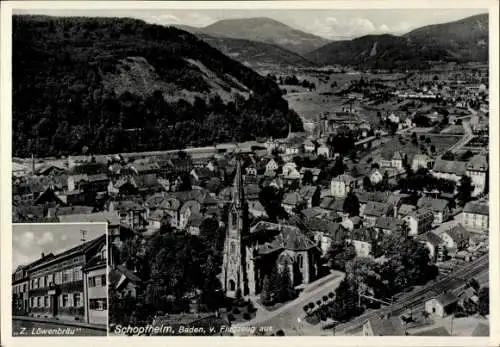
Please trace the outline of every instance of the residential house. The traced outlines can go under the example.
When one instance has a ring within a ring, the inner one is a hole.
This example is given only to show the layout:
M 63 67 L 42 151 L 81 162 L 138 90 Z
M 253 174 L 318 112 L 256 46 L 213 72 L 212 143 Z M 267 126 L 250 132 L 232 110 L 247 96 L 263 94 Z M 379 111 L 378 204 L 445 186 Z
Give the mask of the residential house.
M 134 230 L 141 232 L 146 230 L 148 225 L 149 213 L 149 209 L 140 202 L 129 200 L 124 200 L 120 201 L 113 201 L 109 203 L 107 211 L 117 213 L 120 217 L 121 223 L 128 226 Z
M 307 153 L 311 153 L 315 152 L 316 148 L 316 146 L 312 140 L 310 139 L 306 139 L 304 142 L 304 151 Z
M 168 218 L 172 227 L 177 228 L 179 227 L 180 210 L 181 206 L 181 202 L 177 199 L 176 198 L 167 196 L 161 203 L 158 207 Z
M 458 161 L 449 161 L 441 159 L 437 159 L 435 162 L 431 172 L 434 177 L 453 181 L 459 183 L 462 177 L 466 172 L 466 163 Z
M 489 231 L 489 206 L 487 201 L 474 201 L 466 204 L 463 209 L 462 217 L 463 225 L 468 229 L 472 231 L 485 232 Z
M 268 216 L 266 211 L 263 205 L 258 200 L 256 201 L 249 201 L 248 204 L 248 210 L 251 216 L 255 218 L 267 218 Z
M 306 208 L 311 208 L 319 203 L 320 192 L 320 188 L 319 187 L 311 186 L 303 186 L 298 192 L 301 198 L 301 199 L 305 204 Z
M 407 215 L 404 219 L 406 221 L 409 228 L 409 235 L 413 235 L 413 236 L 417 235 L 422 234 L 430 230 L 431 230 L 434 219 L 434 214 L 429 210 L 425 209 L 421 209 Z
M 375 229 L 369 228 L 353 229 L 347 237 L 347 241 L 353 245 L 356 252 L 357 257 L 371 257 L 377 242 L 376 233 Z
M 465 250 L 469 247 L 471 236 L 469 232 L 468 232 L 460 223 L 442 232 L 440 236 L 443 240 L 443 244 L 448 250 L 457 251 Z
M 286 212 L 292 214 L 295 208 L 300 206 L 299 205 L 304 202 L 301 196 L 298 192 L 290 192 L 286 194 L 285 195 L 282 201 L 282 206 Z M 310 206 L 306 206 L 304 207 L 308 207 Z
M 363 336 L 406 336 L 405 330 L 402 325 L 400 317 L 394 317 L 382 318 L 378 316 L 370 319 L 363 324 Z
M 305 222 L 307 230 L 314 234 L 314 239 L 318 245 L 321 250 L 322 256 L 326 256 L 331 247 L 335 243 L 339 243 L 343 242 L 346 238 L 348 234 L 347 230 L 339 223 L 327 219 L 317 218 L 313 218 Z
M 387 215 L 389 211 L 389 207 L 387 203 L 382 203 L 371 201 L 369 201 L 364 208 L 362 216 L 364 220 L 364 225 L 368 227 L 374 226 L 379 218 Z
M 417 209 L 417 207 L 413 205 L 407 204 L 402 204 L 397 211 L 397 218 L 402 219 L 407 216 L 416 211 Z
M 400 170 L 404 168 L 404 166 L 406 163 L 407 157 L 405 153 L 399 151 L 395 151 L 391 159 L 391 167 L 395 168 Z
M 186 227 L 188 233 L 192 235 L 199 235 L 200 233 L 200 228 L 204 220 L 203 215 L 199 213 L 192 213 L 189 217 Z
M 360 206 L 360 215 L 362 215 L 367 203 L 370 201 L 381 203 L 385 203 L 387 202 L 390 195 L 386 192 L 369 192 L 361 190 L 362 191 L 356 191 L 355 193 L 358 199 Z
M 472 193 L 473 197 L 482 195 L 485 191 L 487 183 L 486 181 L 488 176 L 488 164 L 486 156 L 479 154 L 472 157 L 467 164 L 466 169 L 466 173 L 471 179 L 474 189 Z
M 192 200 L 185 202 L 182 206 L 179 213 L 179 219 L 178 228 L 181 229 L 185 229 L 187 226 L 189 219 L 192 214 L 200 214 L 201 212 L 201 205 L 198 201 Z
M 323 156 L 326 158 L 331 158 L 332 154 L 332 152 L 330 148 L 327 144 L 321 144 L 317 149 L 317 155 L 319 156 Z
M 282 168 L 283 179 L 291 181 L 297 180 L 300 180 L 301 176 L 299 171 L 297 169 L 297 165 L 293 162 L 289 162 L 285 164 L 284 164 Z
M 432 315 L 442 318 L 452 313 L 456 307 L 459 300 L 457 296 L 450 292 L 446 292 L 442 294 L 434 297 L 426 301 L 424 305 L 425 311 Z
M 451 211 L 449 205 L 449 201 L 444 199 L 436 199 L 427 197 L 423 197 L 418 200 L 417 205 L 419 209 L 423 208 L 428 209 L 434 213 L 434 219 L 433 224 L 437 225 L 441 224 L 445 222 L 449 219 Z
M 368 177 L 369 177 L 371 183 L 375 185 L 379 183 L 383 180 L 383 175 L 380 171 L 380 170 L 375 168 L 373 169 L 372 169 Z
M 378 218 L 377 219 L 375 223 L 374 228 L 374 229 L 380 233 L 381 232 L 385 234 L 390 234 L 396 231 L 401 231 L 403 226 L 404 222 L 403 220 L 388 216 L 382 216 Z
M 123 265 L 119 265 L 112 269 L 109 276 L 110 280 L 110 289 L 114 290 L 120 298 L 127 297 L 136 298 L 139 294 L 140 296 L 143 283 L 141 279 L 137 275 L 137 274 L 128 269 Z
M 346 174 L 343 174 L 333 178 L 331 182 L 331 192 L 332 196 L 341 198 L 345 197 L 352 191 L 356 188 L 356 179 L 351 176 Z
M 419 168 L 430 169 L 431 169 L 433 164 L 433 159 L 428 156 L 424 154 L 415 154 L 413 158 L 411 166 L 412 169 L 415 173 Z
M 336 198 L 329 196 L 323 198 L 320 202 L 320 208 L 321 208 L 330 213 L 336 213 L 342 216 L 346 215 L 343 210 L 343 206 L 345 199 L 346 198 Z

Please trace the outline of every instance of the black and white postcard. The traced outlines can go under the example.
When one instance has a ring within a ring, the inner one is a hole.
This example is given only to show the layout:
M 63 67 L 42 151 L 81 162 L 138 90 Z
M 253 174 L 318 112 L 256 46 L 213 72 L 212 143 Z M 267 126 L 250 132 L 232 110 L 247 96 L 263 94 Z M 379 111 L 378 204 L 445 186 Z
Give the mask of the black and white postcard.
M 200 2 L 95 4 L 30 8 L 19 4 L 9 7 L 11 84 L 10 179 L 13 232 L 12 267 L 12 329 L 16 336 L 53 329 L 80 329 L 78 335 L 107 335 L 109 339 L 140 335 L 144 342 L 158 336 L 303 336 L 341 339 L 398 336 L 404 339 L 473 337 L 485 345 L 496 336 L 498 301 L 493 293 L 498 290 L 498 254 L 490 256 L 490 248 L 498 251 L 498 186 L 494 179 L 497 166 L 498 99 L 498 65 L 498 33 L 489 30 L 499 23 L 494 1 L 446 2 L 439 8 L 434 5 L 359 2 L 359 7 L 311 2 L 251 2 Z M 69 273 L 52 269 L 70 261 Z

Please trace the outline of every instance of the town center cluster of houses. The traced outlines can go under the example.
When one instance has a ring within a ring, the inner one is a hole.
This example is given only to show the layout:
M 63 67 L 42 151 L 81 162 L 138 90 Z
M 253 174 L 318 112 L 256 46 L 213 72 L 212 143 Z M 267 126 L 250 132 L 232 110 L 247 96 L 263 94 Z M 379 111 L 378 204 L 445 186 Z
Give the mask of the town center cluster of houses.
M 363 189 L 363 177 L 352 177 L 348 171 L 326 182 L 319 179 L 322 169 L 314 167 L 299 167 L 292 159 L 297 156 L 333 158 L 334 149 L 305 136 L 298 135 L 279 140 L 269 141 L 263 146 L 252 145 L 234 152 L 228 149 L 203 152 L 200 156 L 178 151 L 174 154 L 95 156 L 68 157 L 64 162 L 46 162 L 39 165 L 33 160 L 31 169 L 17 170 L 13 178 L 13 222 L 107 222 L 110 241 L 119 249 L 124 240 L 138 235 L 149 237 L 166 224 L 184 233 L 199 234 L 202 222 L 207 218 L 217 218 L 222 225 L 231 225 L 223 216 L 223 207 L 234 202 L 234 178 L 240 166 L 241 188 L 253 228 L 266 220 L 267 213 L 259 198 L 262 187 L 271 186 L 283 191 L 282 207 L 291 217 L 280 222 L 278 233 L 275 225 L 260 225 L 266 232 L 281 235 L 285 232 L 318 250 L 320 254 L 305 252 L 301 261 L 311 270 L 303 273 L 303 281 L 313 281 L 321 256 L 325 256 L 332 242 L 350 241 L 354 246 L 358 256 L 376 256 L 377 245 L 383 233 L 390 233 L 406 225 L 410 234 L 428 246 L 433 260 L 439 261 L 445 247 L 448 254 L 462 256 L 482 242 L 477 236 L 488 232 L 488 201 L 485 195 L 488 167 L 487 157 L 479 153 L 466 162 L 450 161 L 419 154 L 409 158 L 405 153 L 395 152 L 388 158 L 374 158 L 379 167 L 370 172 L 369 179 L 376 185 L 387 171 L 392 181 L 404 176 L 407 163 L 414 169 L 427 168 L 436 177 L 459 182 L 462 175 L 468 175 L 472 181 L 475 200 L 467 204 L 459 216 L 455 216 L 450 203 L 454 196 L 423 193 L 417 204 L 411 204 L 409 196 L 398 191 L 368 192 Z M 114 264 L 112 285 L 122 290 L 135 292 L 141 285 L 140 275 L 119 264 Z M 360 203 L 360 216 L 351 216 L 344 212 L 344 202 L 349 193 L 355 193 Z M 312 180 L 303 184 L 305 173 L 310 172 Z M 237 284 L 231 282 L 226 285 L 234 289 Z

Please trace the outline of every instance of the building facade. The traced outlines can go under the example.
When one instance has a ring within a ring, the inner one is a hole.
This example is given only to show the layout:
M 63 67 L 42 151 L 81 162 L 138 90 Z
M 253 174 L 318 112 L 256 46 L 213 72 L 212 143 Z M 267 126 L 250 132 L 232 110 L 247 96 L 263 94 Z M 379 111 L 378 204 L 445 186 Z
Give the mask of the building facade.
M 21 283 L 23 290 L 23 304 L 26 309 L 26 315 L 42 318 L 56 318 L 62 320 L 85 321 L 85 296 L 83 272 L 82 270 L 85 265 L 99 250 L 106 242 L 106 234 L 100 237 L 72 248 L 58 255 L 42 256 L 39 260 L 26 266 L 28 270 Z M 24 290 L 26 279 L 28 292 L 26 297 Z
M 108 321 L 108 300 L 107 257 L 107 245 L 103 244 L 96 255 L 83 267 L 84 291 L 84 314 L 86 322 L 92 324 L 106 325 Z

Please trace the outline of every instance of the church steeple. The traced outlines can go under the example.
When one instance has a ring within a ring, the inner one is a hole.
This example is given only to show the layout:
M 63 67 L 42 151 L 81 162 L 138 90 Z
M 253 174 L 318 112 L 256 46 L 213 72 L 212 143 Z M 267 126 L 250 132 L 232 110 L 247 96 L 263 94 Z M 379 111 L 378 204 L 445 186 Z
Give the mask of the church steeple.
M 241 162 L 239 158 L 237 158 L 236 171 L 236 173 L 233 184 L 233 193 L 232 197 L 233 203 L 237 208 L 241 208 L 243 206 L 244 202 L 244 195 L 243 176 L 241 166 Z

